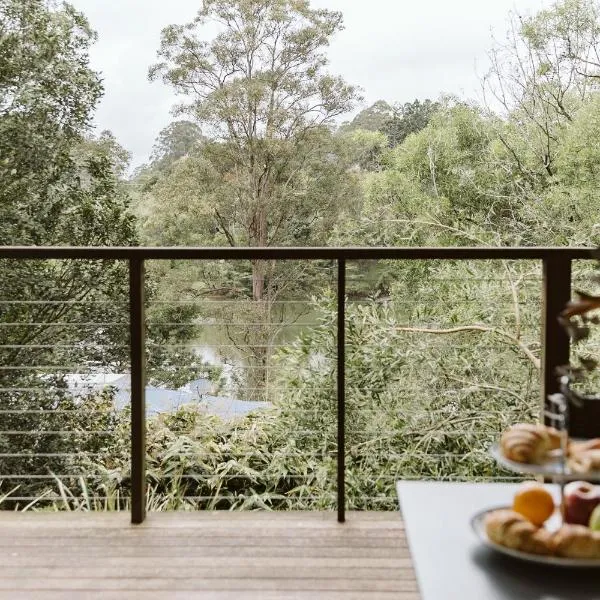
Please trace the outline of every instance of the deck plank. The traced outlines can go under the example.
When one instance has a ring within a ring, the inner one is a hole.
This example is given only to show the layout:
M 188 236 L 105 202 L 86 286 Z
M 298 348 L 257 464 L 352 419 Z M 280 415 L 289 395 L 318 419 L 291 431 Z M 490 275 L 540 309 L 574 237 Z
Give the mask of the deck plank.
M 42 600 L 106 599 L 135 600 L 179 599 L 228 600 L 307 600 L 311 598 L 326 600 L 418 600 L 419 596 L 402 522 L 398 513 L 349 513 L 346 524 L 337 524 L 334 513 L 207 513 L 154 513 L 142 525 L 130 526 L 127 514 L 111 513 L 82 514 L 76 513 L 0 513 L 0 529 L 4 543 L 0 547 L 0 600 L 31 598 Z

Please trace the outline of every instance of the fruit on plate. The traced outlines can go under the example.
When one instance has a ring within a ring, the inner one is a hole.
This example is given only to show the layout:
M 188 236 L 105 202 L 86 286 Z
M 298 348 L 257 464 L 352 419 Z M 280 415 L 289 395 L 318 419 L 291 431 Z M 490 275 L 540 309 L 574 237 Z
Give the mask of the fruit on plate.
M 590 517 L 589 526 L 591 530 L 600 532 L 600 503 L 594 509 Z
M 594 510 L 600 503 L 600 487 L 584 481 L 575 481 L 567 484 L 564 488 L 565 514 L 564 516 L 566 523 L 588 526 L 591 515 Z
M 527 482 L 521 486 L 515 495 L 513 502 L 513 510 L 526 518 L 530 522 L 539 527 L 553 514 L 555 507 L 553 498 L 549 491 L 541 484 L 534 482 Z

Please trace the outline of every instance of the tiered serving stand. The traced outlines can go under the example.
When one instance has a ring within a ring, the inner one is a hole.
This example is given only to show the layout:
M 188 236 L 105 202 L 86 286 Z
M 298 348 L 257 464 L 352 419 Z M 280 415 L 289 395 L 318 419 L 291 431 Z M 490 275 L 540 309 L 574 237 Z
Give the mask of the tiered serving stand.
M 561 432 L 561 448 L 550 455 L 543 464 L 523 464 L 508 459 L 502 454 L 499 443 L 494 444 L 490 449 L 490 454 L 502 466 L 517 473 L 541 477 L 554 483 L 558 484 L 560 492 L 559 512 L 550 518 L 546 525 L 549 530 L 556 530 L 562 525 L 565 505 L 564 488 L 569 481 L 583 480 L 591 482 L 600 482 L 600 471 L 594 471 L 583 473 L 574 470 L 569 466 L 567 458 L 569 402 L 564 394 L 556 394 L 549 397 L 549 403 L 545 415 L 555 429 Z M 484 520 L 487 513 L 494 509 L 487 509 L 474 516 L 472 520 L 472 526 L 475 532 L 484 544 L 500 552 L 526 561 L 568 567 L 595 567 L 600 568 L 600 559 L 575 559 L 531 554 L 501 546 L 489 540 L 485 531 Z

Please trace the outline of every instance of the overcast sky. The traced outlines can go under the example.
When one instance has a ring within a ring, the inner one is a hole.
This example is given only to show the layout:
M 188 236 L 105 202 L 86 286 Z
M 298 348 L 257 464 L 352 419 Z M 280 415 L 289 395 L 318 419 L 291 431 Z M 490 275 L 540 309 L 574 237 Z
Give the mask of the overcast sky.
M 553 3 L 549 0 L 312 0 L 313 6 L 343 11 L 346 29 L 335 37 L 329 51 L 331 72 L 342 75 L 351 83 L 363 87 L 366 104 L 382 99 L 392 102 L 407 102 L 415 99 L 436 98 L 443 93 L 452 93 L 468 98 L 476 98 L 479 90 L 479 76 L 486 71 L 486 52 L 491 47 L 492 31 L 497 38 L 504 35 L 509 11 L 532 13 Z M 172 120 L 170 110 L 176 101 L 169 89 L 160 82 L 148 83 L 147 68 L 155 61 L 161 29 L 168 24 L 189 22 L 199 8 L 200 0 L 71 0 L 72 4 L 84 12 L 100 36 L 91 56 L 93 67 L 102 73 L 105 85 L 105 95 L 96 116 L 97 130 L 110 129 L 133 155 L 133 167 L 146 161 L 158 132 Z

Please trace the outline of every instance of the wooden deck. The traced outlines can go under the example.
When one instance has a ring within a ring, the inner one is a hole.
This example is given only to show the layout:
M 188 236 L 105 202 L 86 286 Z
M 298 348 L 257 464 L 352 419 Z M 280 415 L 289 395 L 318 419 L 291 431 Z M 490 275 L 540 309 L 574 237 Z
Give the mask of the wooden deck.
M 399 513 L 348 513 L 347 524 L 337 524 L 334 513 L 152 513 L 143 525 L 131 526 L 125 513 L 0 513 L 0 600 L 73 600 L 159 600 L 201 599 L 206 600 L 375 600 L 379 599 L 418 600 L 417 586 Z

